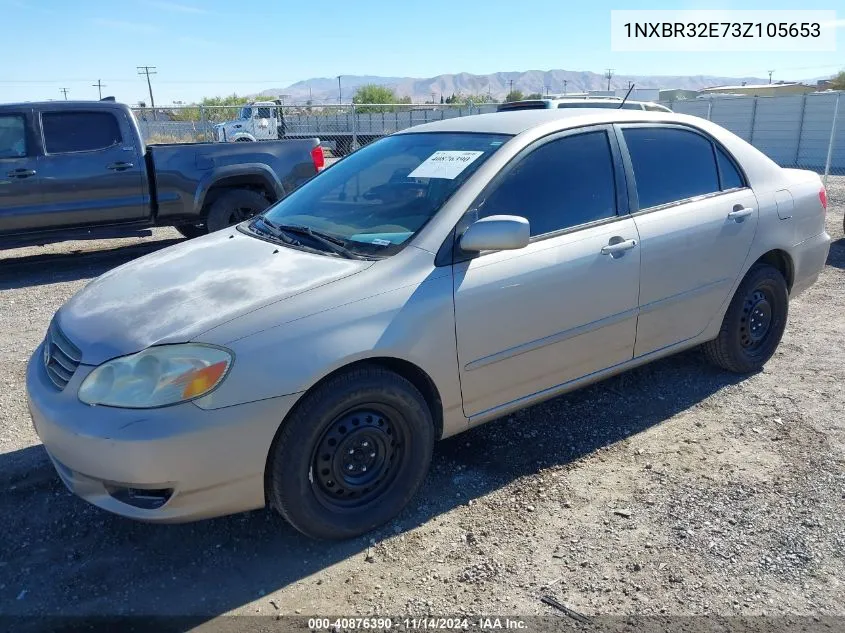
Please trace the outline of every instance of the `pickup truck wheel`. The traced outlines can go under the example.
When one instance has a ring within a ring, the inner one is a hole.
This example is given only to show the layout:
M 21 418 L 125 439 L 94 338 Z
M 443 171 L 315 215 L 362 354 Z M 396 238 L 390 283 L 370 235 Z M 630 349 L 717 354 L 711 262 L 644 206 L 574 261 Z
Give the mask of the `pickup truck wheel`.
M 718 337 L 704 344 L 703 348 L 708 360 L 725 369 L 737 373 L 747 373 L 760 370 L 775 352 L 783 335 L 787 321 L 789 300 L 787 285 L 781 272 L 769 265 L 755 263 L 741 282 L 727 310 Z
M 331 539 L 351 538 L 365 533 L 394 518 L 409 502 L 425 479 L 431 459 L 435 434 L 431 413 L 422 394 L 405 378 L 378 366 L 363 366 L 332 377 L 305 396 L 279 430 L 269 454 L 266 481 L 268 499 L 293 527 L 312 538 Z
M 206 221 L 207 231 L 213 232 L 243 221 L 265 210 L 271 204 L 264 196 L 254 191 L 246 189 L 234 189 L 220 195 L 210 207 Z
M 190 239 L 208 234 L 208 230 L 205 224 L 194 224 L 192 225 L 187 225 L 175 226 L 176 230 L 186 238 Z

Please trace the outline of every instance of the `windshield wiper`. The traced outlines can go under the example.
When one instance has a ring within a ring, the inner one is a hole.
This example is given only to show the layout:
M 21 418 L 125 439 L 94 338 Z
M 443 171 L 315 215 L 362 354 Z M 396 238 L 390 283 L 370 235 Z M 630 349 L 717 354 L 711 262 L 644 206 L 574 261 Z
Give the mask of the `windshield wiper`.
M 262 221 L 270 227 L 280 232 L 284 232 L 293 233 L 299 235 L 306 235 L 329 251 L 339 255 L 348 259 L 366 259 L 366 258 L 356 254 L 344 247 L 339 239 L 324 233 L 313 231 L 310 227 L 295 225 L 277 224 L 262 217 Z
M 260 232 L 264 232 L 281 241 L 282 243 L 297 246 L 301 244 L 298 241 L 293 239 L 274 224 L 259 215 L 252 224 L 252 227 Z M 258 229 L 254 226 L 260 222 L 265 228 Z

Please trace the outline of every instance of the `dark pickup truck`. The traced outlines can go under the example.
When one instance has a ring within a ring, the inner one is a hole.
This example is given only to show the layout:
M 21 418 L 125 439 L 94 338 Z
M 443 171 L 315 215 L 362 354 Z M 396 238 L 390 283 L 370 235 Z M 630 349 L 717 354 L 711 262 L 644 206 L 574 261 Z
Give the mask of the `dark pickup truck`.
M 206 143 L 145 146 L 131 110 L 125 105 L 106 100 L 97 102 L 55 102 L 0 105 L 0 246 L 139 234 L 154 226 L 173 226 L 188 238 L 226 227 L 265 209 L 321 170 L 325 161 L 318 139 L 282 140 L 248 144 Z

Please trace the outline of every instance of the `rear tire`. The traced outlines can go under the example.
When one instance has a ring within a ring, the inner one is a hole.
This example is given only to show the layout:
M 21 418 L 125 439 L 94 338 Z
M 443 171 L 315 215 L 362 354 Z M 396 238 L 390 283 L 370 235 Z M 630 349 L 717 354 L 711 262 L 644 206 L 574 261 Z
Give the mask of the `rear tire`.
M 708 360 L 724 369 L 737 373 L 748 373 L 760 370 L 774 353 L 783 335 L 787 321 L 789 300 L 787 284 L 782 274 L 774 267 L 764 264 L 754 264 L 741 282 L 727 310 L 718 337 L 704 344 L 703 349 Z
M 310 537 L 322 539 L 344 539 L 361 535 L 392 519 L 407 505 L 425 479 L 431 459 L 434 440 L 434 424 L 426 401 L 417 389 L 403 377 L 377 366 L 364 366 L 329 379 L 301 401 L 278 433 L 268 459 L 267 494 L 271 504 L 293 527 Z
M 206 221 L 207 231 L 213 232 L 241 222 L 265 210 L 271 203 L 261 194 L 248 189 L 234 189 L 221 194 L 210 207 Z

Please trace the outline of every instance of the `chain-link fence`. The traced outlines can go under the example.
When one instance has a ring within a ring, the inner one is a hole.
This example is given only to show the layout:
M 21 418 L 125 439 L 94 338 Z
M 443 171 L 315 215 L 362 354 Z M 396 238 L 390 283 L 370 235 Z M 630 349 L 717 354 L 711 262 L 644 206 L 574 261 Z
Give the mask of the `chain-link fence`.
M 457 106 L 433 104 L 361 104 L 306 106 L 289 106 L 260 103 L 240 106 L 194 106 L 150 109 L 146 108 L 133 109 L 144 140 L 149 143 L 208 142 L 252 142 L 268 140 L 318 137 L 323 145 L 339 156 L 381 137 L 420 124 L 445 119 L 495 111 L 495 104 Z
M 683 100 L 663 103 L 675 111 L 706 118 L 728 129 L 749 142 L 782 166 L 811 169 L 823 174 L 845 175 L 845 94 L 841 91 L 767 97 L 721 97 L 709 99 Z
M 408 104 L 361 104 L 297 106 L 261 103 L 239 106 L 187 106 L 134 110 L 142 134 L 147 143 L 212 142 L 237 142 L 318 137 L 323 145 L 336 155 L 341 156 L 380 137 L 417 125 L 433 121 L 495 111 L 496 104 L 470 105 Z M 663 103 L 675 111 L 706 118 L 732 131 L 765 153 L 782 166 L 812 169 L 819 172 L 845 175 L 845 92 L 825 92 L 771 97 L 716 97 L 709 99 L 682 100 Z

